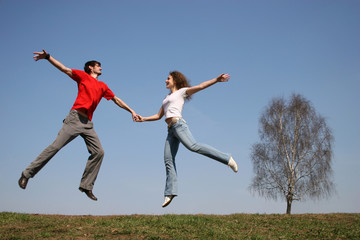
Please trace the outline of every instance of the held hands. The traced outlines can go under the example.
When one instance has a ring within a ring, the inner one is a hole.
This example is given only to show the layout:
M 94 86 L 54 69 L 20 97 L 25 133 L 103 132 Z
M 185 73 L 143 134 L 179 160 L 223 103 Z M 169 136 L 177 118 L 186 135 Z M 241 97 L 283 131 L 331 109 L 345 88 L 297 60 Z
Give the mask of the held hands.
M 228 74 L 224 74 L 224 73 L 220 75 L 216 78 L 217 83 L 218 82 L 226 82 L 230 79 L 230 75 Z
M 132 118 L 134 122 L 139 122 L 140 120 L 141 118 L 142 120 L 142 117 L 134 112 L 132 114 Z
M 37 61 L 41 59 L 45 59 L 48 55 L 48 54 L 43 48 L 43 52 L 36 52 L 32 53 L 37 55 L 33 56 L 33 58 L 36 62 Z
M 139 115 L 137 115 L 137 119 L 134 121 L 139 122 L 144 122 L 145 121 L 143 117 Z

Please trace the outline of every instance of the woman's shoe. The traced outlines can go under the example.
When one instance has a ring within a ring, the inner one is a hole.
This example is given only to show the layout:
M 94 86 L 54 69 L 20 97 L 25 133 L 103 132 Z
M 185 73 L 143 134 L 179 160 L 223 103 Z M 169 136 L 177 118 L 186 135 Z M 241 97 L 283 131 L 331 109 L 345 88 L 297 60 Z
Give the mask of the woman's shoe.
M 162 206 L 163 207 L 169 206 L 168 205 L 171 203 L 172 199 L 177 195 L 167 195 L 166 197 L 165 195 L 165 200 Z
M 238 168 L 237 164 L 232 157 L 231 157 L 228 163 L 228 165 L 235 173 L 238 172 Z

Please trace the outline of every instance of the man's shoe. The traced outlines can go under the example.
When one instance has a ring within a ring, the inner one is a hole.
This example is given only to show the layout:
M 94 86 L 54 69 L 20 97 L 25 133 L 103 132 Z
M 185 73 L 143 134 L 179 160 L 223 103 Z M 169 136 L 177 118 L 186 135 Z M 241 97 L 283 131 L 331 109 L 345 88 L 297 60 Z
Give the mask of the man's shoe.
M 169 196 L 165 196 L 165 200 L 162 206 L 163 208 L 167 206 L 171 203 L 172 199 L 177 195 L 167 195 Z
M 79 189 L 80 191 L 85 193 L 89 198 L 95 201 L 97 201 L 97 198 L 93 195 L 92 190 L 88 190 L 80 187 Z
M 19 178 L 18 183 L 20 187 L 20 188 L 25 189 L 27 185 L 28 181 L 28 177 L 27 179 L 23 174 L 22 172 L 20 179 Z
M 238 168 L 237 164 L 232 157 L 231 157 L 228 163 L 228 165 L 235 173 L 238 172 Z

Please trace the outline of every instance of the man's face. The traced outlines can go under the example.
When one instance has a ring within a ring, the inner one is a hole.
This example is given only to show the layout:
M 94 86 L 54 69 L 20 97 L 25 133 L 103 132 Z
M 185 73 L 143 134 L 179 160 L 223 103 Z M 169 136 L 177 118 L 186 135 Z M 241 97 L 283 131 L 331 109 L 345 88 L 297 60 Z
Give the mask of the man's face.
M 90 66 L 89 67 L 92 71 L 94 73 L 98 75 L 99 77 L 101 75 L 101 71 L 102 69 L 100 65 L 96 63 L 94 67 Z

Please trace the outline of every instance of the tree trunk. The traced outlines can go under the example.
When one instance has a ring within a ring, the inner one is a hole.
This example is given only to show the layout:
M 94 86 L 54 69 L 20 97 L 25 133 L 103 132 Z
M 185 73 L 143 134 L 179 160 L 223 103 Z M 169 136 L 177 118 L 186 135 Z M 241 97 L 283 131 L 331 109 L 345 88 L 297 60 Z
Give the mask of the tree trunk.
M 288 197 L 287 200 L 287 205 L 286 214 L 290 214 L 289 215 L 291 214 L 291 210 L 292 202 L 293 201 L 292 197 Z

